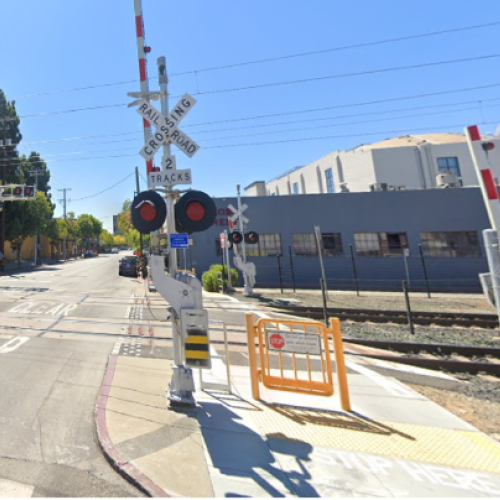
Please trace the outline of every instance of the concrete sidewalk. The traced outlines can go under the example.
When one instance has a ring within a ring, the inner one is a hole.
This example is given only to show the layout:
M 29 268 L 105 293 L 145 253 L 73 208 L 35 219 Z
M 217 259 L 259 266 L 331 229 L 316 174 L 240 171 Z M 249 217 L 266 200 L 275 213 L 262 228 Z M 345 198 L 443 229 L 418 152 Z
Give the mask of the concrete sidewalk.
M 348 379 L 353 412 L 340 411 L 336 395 L 330 398 L 307 396 L 261 389 L 261 401 L 252 401 L 248 367 L 231 365 L 233 393 L 210 390 L 196 392 L 197 407 L 192 411 L 174 411 L 166 407 L 165 389 L 170 379 L 172 361 L 136 356 L 131 350 L 121 355 L 111 355 L 96 411 L 96 424 L 101 447 L 115 468 L 151 496 L 223 497 L 228 496 L 272 497 L 293 496 L 317 497 L 352 496 L 387 497 L 498 497 L 500 493 L 500 444 L 424 397 L 393 379 L 384 377 L 364 366 L 349 362 Z M 222 381 L 226 371 L 217 363 L 211 376 Z

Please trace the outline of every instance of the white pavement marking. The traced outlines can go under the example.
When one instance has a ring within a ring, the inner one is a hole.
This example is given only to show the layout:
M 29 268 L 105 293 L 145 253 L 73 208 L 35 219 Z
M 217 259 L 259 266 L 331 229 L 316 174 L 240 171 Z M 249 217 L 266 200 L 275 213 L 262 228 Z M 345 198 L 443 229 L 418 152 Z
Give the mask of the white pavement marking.
M 363 375 L 395 396 L 414 399 L 416 397 L 416 393 L 407 388 L 403 385 L 394 380 L 381 375 L 376 372 L 354 362 L 346 359 L 345 364 L 347 367 Z
M 27 498 L 31 497 L 34 491 L 35 487 L 32 485 L 25 484 L 9 480 L 4 479 L 0 479 L 0 498 Z
M 0 346 L 0 354 L 10 353 L 11 352 L 15 350 L 30 339 L 29 337 L 16 337 L 5 343 L 1 348 Z
M 10 313 L 43 314 L 55 316 L 59 316 L 62 315 L 67 316 L 69 312 L 70 312 L 77 308 L 77 304 L 69 304 L 49 302 L 23 302 L 17 305 L 13 308 L 8 311 Z M 49 309 L 52 305 L 53 307 Z

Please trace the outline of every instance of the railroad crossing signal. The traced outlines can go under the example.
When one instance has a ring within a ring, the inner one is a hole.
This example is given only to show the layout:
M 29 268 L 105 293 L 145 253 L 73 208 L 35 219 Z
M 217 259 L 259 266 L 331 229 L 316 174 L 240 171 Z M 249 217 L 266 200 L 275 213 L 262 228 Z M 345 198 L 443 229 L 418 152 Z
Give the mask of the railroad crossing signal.
M 245 243 L 250 244 L 257 244 L 259 240 L 259 234 L 254 231 L 250 231 L 244 235 Z
M 189 191 L 182 196 L 175 204 L 175 215 L 178 232 L 192 234 L 190 233 L 203 231 L 211 227 L 214 222 L 217 215 L 217 208 L 212 198 L 204 192 L 198 191 Z
M 148 234 L 161 228 L 166 218 L 167 210 L 165 202 L 161 195 L 154 191 L 145 191 L 138 194 L 134 199 L 131 205 L 131 216 L 134 227 L 142 234 Z
M 35 186 L 21 185 L 6 185 L 0 187 L 0 202 L 9 201 L 31 201 L 35 199 L 35 195 L 36 191 Z
M 197 101 L 189 94 L 185 94 L 174 107 L 172 111 L 168 116 L 164 116 L 145 99 L 141 99 L 137 111 L 143 118 L 154 126 L 156 130 L 140 152 L 141 156 L 147 160 L 151 160 L 154 155 L 163 144 L 167 140 L 176 145 L 189 157 L 194 156 L 199 149 L 199 145 L 177 127 L 178 125 L 185 116 L 192 108 Z
M 234 225 L 238 219 L 242 219 L 243 224 L 249 223 L 249 219 L 245 216 L 244 217 L 243 213 L 248 207 L 248 205 L 244 204 L 241 205 L 241 211 L 236 208 L 231 204 L 230 203 L 228 207 L 233 213 L 233 215 L 229 217 L 229 218 Z

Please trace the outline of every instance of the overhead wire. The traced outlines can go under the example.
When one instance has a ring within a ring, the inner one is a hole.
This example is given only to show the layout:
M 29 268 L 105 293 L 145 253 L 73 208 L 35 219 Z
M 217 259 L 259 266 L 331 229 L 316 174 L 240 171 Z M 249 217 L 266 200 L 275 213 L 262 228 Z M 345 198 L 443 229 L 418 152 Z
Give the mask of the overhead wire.
M 248 121 L 271 118 L 281 116 L 287 116 L 304 114 L 325 111 L 336 109 L 341 109 L 379 104 L 432 97 L 492 88 L 500 87 L 500 82 L 485 85 L 440 91 L 429 93 L 408 95 L 375 100 L 350 103 L 291 111 L 227 119 L 183 125 L 183 128 L 211 125 L 244 121 Z M 20 145 L 22 147 L 35 144 L 44 144 L 54 142 L 83 140 L 90 138 L 112 137 L 126 135 L 137 134 L 139 131 L 131 131 L 112 134 L 74 137 L 26 142 Z M 487 102 L 491 100 L 495 100 L 498 98 L 480 98 L 480 99 L 468 101 L 463 101 L 459 103 L 452 103 L 457 105 L 478 102 Z M 358 116 L 362 116 L 365 114 L 375 114 L 380 112 L 376 111 L 355 115 L 344 115 L 341 117 Z M 443 104 L 431 105 L 420 107 L 423 109 L 430 107 L 448 106 L 449 104 Z M 387 110 L 379 113 L 388 113 L 399 110 Z M 265 124 L 263 125 L 256 125 L 253 127 L 264 126 L 269 126 Z M 206 131 L 201 132 L 206 134 Z
M 433 115 L 440 115 L 465 111 L 470 111 L 479 110 L 477 106 L 481 101 L 465 101 L 462 103 L 456 103 L 425 106 L 410 108 L 404 108 L 400 110 L 382 111 L 339 116 L 304 120 L 297 120 L 244 127 L 198 131 L 198 133 L 211 133 L 232 130 L 240 130 L 258 128 L 296 123 L 301 123 L 322 121 L 359 116 L 363 116 L 378 115 L 397 112 L 428 109 L 431 108 L 441 108 L 445 106 L 468 104 L 475 104 L 476 106 L 471 107 L 432 112 L 393 116 L 384 118 L 379 118 L 368 120 L 335 123 L 326 125 L 322 125 L 311 127 L 302 127 L 299 129 L 290 129 L 270 131 L 256 134 L 246 134 L 243 136 L 220 136 L 210 139 L 203 139 L 199 141 L 200 143 L 231 138 L 265 135 L 297 131 L 301 131 L 352 125 L 364 123 L 395 120 Z M 48 158 L 60 156 L 66 156 L 104 152 L 111 152 L 117 150 L 99 150 L 97 151 L 80 151 L 57 154 L 44 154 L 43 158 Z M 140 138 L 135 138 L 116 141 L 108 141 L 100 143 L 91 143 L 89 144 L 105 145 L 117 142 L 121 142 L 140 141 Z M 483 99 L 482 101 L 498 101 L 500 98 Z M 499 106 L 494 104 L 489 106 L 491 109 Z M 136 148 L 128 148 L 125 150 L 132 150 Z
M 428 68 L 437 66 L 492 59 L 499 58 L 500 54 L 491 54 L 484 56 L 478 56 L 463 58 L 431 62 L 402 66 L 397 66 L 341 74 L 337 74 L 278 82 L 274 82 L 222 89 L 217 89 L 200 92 L 193 92 L 192 95 L 205 95 L 252 90 L 277 86 L 292 85 L 332 79 L 336 79 L 349 78 L 353 77 L 378 74 L 415 69 Z M 171 96 L 172 99 L 182 97 L 182 95 Z
M 267 145 L 271 144 L 290 143 L 306 141 L 339 139 L 366 136 L 375 136 L 385 134 L 407 133 L 409 132 L 431 130 L 444 130 L 453 128 L 469 126 L 469 123 L 463 123 L 445 124 L 438 126 L 421 128 L 423 127 L 389 130 L 370 132 L 361 132 L 348 134 L 308 137 L 307 138 L 287 139 L 271 141 L 265 141 L 249 143 L 231 144 L 208 146 L 203 147 L 205 150 L 229 147 L 241 147 Z M 62 162 L 71 163 L 79 161 L 87 161 L 96 159 L 119 158 L 137 156 L 137 153 L 130 154 L 97 156 L 84 158 L 76 158 L 68 160 L 50 160 L 46 163 L 57 163 Z M 500 124 L 500 117 L 499 119 L 481 122 L 483 125 Z
M 171 77 L 234 68 L 243 66 L 266 63 L 295 58 L 306 57 L 322 54 L 367 47 L 410 40 L 436 36 L 447 34 L 486 28 L 500 25 L 500 21 L 492 21 L 492 22 L 449 29 L 417 34 L 359 43 L 317 50 L 284 55 L 274 57 L 240 62 L 197 69 L 174 73 L 169 76 Z M 13 97 L 12 100 L 16 100 L 35 97 L 102 88 L 106 87 L 130 84 L 140 82 L 136 79 L 122 81 L 103 83 L 73 88 L 56 90 L 34 93 Z M 157 77 L 148 77 L 149 81 Z M 7 101 L 7 99 L 1 99 L 0 101 Z
M 398 66 L 348 73 L 342 73 L 331 75 L 293 80 L 250 85 L 249 86 L 210 90 L 201 92 L 193 92 L 192 95 L 205 95 L 234 92 L 287 85 L 292 85 L 332 79 L 350 78 L 358 76 L 378 74 L 439 66 L 442 65 L 456 64 L 498 58 L 500 57 L 500 53 L 483 56 L 479 56 L 417 64 L 413 65 Z M 28 118 L 57 115 L 86 111 L 106 109 L 117 107 L 123 107 L 128 105 L 128 103 L 118 103 L 116 104 L 102 105 L 58 111 L 53 111 L 29 114 L 19 116 L 19 118 Z M 182 95 L 170 96 L 170 99 L 179 99 Z
M 111 186 L 110 186 L 99 192 L 91 195 L 79 198 L 74 199 L 74 197 L 72 200 L 73 202 L 85 200 L 96 197 L 112 189 L 122 183 L 129 178 L 135 174 L 135 172 L 133 172 L 128 175 L 116 183 Z

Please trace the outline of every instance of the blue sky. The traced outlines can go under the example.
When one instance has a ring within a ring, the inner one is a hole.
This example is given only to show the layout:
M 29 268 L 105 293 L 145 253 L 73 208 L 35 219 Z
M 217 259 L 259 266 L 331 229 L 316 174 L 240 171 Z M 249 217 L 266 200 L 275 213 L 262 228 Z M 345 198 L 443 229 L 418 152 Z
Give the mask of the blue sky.
M 296 166 L 306 164 L 336 149 L 345 149 L 399 135 L 437 131 L 461 131 L 466 124 L 482 123 L 482 131 L 494 131 L 500 120 L 500 57 L 478 58 L 499 54 L 500 24 L 483 28 L 335 51 L 329 49 L 496 22 L 500 22 L 500 4 L 481 2 L 476 8 L 455 0 L 421 1 L 416 4 L 399 0 L 342 2 L 312 0 L 307 3 L 281 0 L 197 1 L 142 0 L 146 42 L 153 48 L 147 59 L 151 90 L 157 90 L 156 57 L 166 55 L 172 106 L 187 91 L 199 101 L 180 127 L 202 146 L 191 160 L 173 146 L 178 168 L 192 168 L 193 187 L 214 196 L 234 196 L 237 184 L 245 186 L 256 180 L 269 180 Z M 15 99 L 23 136 L 20 152 L 38 151 L 48 163 L 52 176 L 53 199 L 59 199 L 58 188 L 71 188 L 69 210 L 102 218 L 106 229 L 111 229 L 111 216 L 119 212 L 123 199 L 132 197 L 135 185 L 133 175 L 104 194 L 82 200 L 122 180 L 138 166 L 144 176 L 145 163 L 138 153 L 143 144 L 140 116 L 128 106 L 127 92 L 139 90 L 133 0 L 0 0 L 3 45 L 0 84 L 8 99 Z M 382 72 L 376 70 L 468 58 L 466 62 Z M 488 88 L 458 92 L 450 91 L 496 84 Z M 419 98 L 399 99 L 438 92 L 443 94 Z M 281 59 L 253 64 L 237 65 L 272 58 Z M 306 79 L 314 81 L 290 84 L 282 83 Z M 57 203 L 56 215 L 62 215 L 62 205 Z M 301 57 L 286 56 L 321 51 Z M 368 74 L 329 78 L 354 73 Z M 160 153 L 154 158 L 159 166 Z

